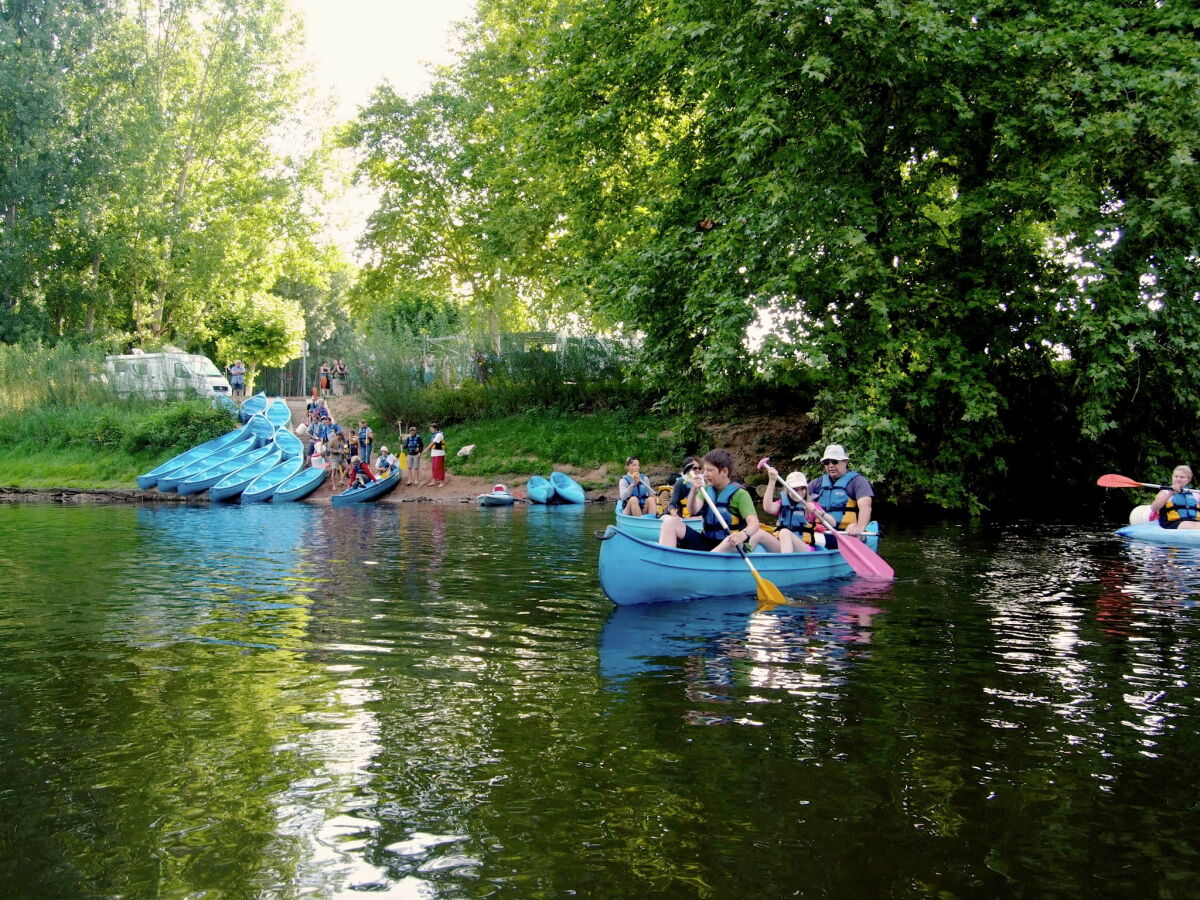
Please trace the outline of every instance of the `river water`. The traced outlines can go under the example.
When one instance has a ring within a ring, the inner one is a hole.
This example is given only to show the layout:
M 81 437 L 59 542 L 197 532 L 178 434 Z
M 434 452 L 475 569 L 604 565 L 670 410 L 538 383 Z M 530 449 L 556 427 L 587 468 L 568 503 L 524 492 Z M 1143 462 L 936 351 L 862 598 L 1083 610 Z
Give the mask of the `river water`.
M 614 609 L 597 586 L 595 532 L 611 520 L 611 507 L 485 509 L 427 504 L 337 510 L 295 503 L 281 508 L 0 505 L 0 894 L 7 897 L 606 897 L 1197 897 L 1200 803 L 1197 790 L 1200 554 L 1123 543 L 1107 530 L 1016 524 L 1001 528 L 944 524 L 891 528 L 880 549 L 900 579 L 886 586 L 851 580 L 821 585 L 768 612 L 742 599 Z

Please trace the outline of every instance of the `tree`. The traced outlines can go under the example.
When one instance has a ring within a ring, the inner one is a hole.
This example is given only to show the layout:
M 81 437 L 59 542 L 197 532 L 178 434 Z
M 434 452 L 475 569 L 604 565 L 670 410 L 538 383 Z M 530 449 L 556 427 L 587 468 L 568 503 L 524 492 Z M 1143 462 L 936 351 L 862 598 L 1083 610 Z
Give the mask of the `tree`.
M 232 317 L 226 321 L 223 332 L 217 339 L 217 353 L 222 362 L 243 359 L 247 368 L 247 388 L 253 385 L 255 373 L 262 367 L 280 367 L 299 356 L 304 335 L 304 312 L 297 303 L 270 293 L 261 292 L 243 298 Z

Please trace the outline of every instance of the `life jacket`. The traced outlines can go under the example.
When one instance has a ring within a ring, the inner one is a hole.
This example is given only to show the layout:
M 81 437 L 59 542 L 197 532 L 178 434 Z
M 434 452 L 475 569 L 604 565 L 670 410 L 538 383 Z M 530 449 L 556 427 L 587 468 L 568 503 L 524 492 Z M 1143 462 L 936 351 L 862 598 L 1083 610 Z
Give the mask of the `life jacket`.
M 1171 496 L 1160 510 L 1159 518 L 1160 522 L 1169 524 L 1181 521 L 1195 521 L 1200 520 L 1200 501 L 1195 494 L 1188 489 Z
M 850 524 L 857 521 L 858 502 L 847 494 L 850 482 L 860 474 L 850 469 L 834 483 L 827 473 L 821 477 L 816 501 L 829 513 L 838 524 L 838 529 L 843 529 Z
M 720 511 L 731 532 L 744 529 L 745 521 L 730 506 L 730 502 L 734 494 L 743 487 L 739 483 L 731 481 L 714 499 L 714 504 Z M 702 531 L 705 536 L 719 540 L 725 538 L 728 533 L 716 518 L 710 505 L 701 498 L 703 519 L 702 526 Z
M 631 496 L 636 497 L 639 502 L 644 502 L 650 495 L 650 488 L 639 478 L 635 483 L 629 474 L 621 476 L 622 483 L 632 485 Z
M 419 455 L 423 450 L 423 440 L 420 435 L 411 435 L 405 438 L 405 447 L 407 455 Z
M 785 491 L 779 499 L 780 507 L 776 524 L 780 528 L 785 528 L 801 537 L 806 544 L 815 544 L 815 522 L 809 522 L 805 512 L 805 506 L 803 501 L 797 502 L 793 501 L 790 495 Z
M 441 441 L 433 441 L 431 435 L 431 441 L 430 445 L 431 450 L 435 450 L 444 451 L 445 445 L 445 438 Z
M 370 433 L 370 429 L 365 426 L 358 430 L 358 434 L 360 446 L 366 446 L 372 443 Z

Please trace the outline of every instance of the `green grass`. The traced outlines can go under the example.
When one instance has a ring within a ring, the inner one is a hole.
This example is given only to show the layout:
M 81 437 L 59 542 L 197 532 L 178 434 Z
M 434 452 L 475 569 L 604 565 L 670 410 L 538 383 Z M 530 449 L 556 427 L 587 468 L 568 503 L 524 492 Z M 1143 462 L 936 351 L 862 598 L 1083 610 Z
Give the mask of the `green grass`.
M 683 457 L 700 444 L 698 430 L 690 420 L 643 413 L 607 411 L 586 414 L 561 414 L 541 412 L 470 422 L 446 429 L 451 474 L 480 477 L 545 474 L 557 466 L 575 474 L 604 469 L 604 475 L 581 481 L 588 489 L 610 486 L 624 471 L 624 458 L 633 455 L 640 456 L 644 470 L 674 471 Z M 395 450 L 401 445 L 395 432 L 377 429 L 377 445 L 384 444 Z M 458 448 L 474 443 L 475 449 L 468 458 L 454 457 Z

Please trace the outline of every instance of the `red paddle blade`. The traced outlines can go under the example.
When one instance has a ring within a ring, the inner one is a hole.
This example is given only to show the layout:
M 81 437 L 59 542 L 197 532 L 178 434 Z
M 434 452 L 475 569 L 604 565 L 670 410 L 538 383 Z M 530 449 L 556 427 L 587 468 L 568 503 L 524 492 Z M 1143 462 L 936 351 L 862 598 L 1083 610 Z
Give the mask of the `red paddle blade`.
M 843 534 L 839 534 L 837 546 L 846 561 L 857 574 L 863 577 L 884 580 L 892 580 L 895 576 L 894 569 L 874 551 L 859 539 Z
M 1142 486 L 1140 483 L 1119 474 L 1104 474 L 1097 481 L 1098 486 L 1110 488 L 1134 488 Z

